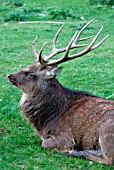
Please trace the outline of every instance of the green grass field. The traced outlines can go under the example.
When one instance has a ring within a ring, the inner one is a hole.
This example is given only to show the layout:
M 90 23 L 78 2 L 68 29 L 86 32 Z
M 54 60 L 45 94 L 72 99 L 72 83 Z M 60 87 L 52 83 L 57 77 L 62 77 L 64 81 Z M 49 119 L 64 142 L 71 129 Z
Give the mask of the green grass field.
M 38 15 L 37 11 L 33 12 L 33 9 L 37 7 L 44 11 L 48 13 L 44 19 L 41 15 L 40 17 L 40 21 L 63 21 L 65 26 L 58 40 L 58 47 L 63 47 L 68 44 L 69 41 L 77 29 L 81 28 L 83 24 L 92 19 L 99 20 L 95 22 L 84 32 L 83 37 L 90 35 L 95 35 L 100 28 L 101 24 L 105 26 L 99 40 L 108 34 L 110 34 L 106 42 L 101 47 L 81 58 L 62 64 L 64 66 L 64 70 L 58 78 L 61 83 L 66 87 L 73 89 L 84 90 L 94 94 L 100 96 L 114 100 L 113 92 L 114 94 L 114 9 L 110 6 L 97 5 L 93 6 L 83 0 L 61 1 L 45 0 L 32 2 L 31 0 L 23 0 L 22 5 L 26 3 L 26 7 L 29 11 L 25 18 L 16 22 L 12 20 L 5 22 L 6 17 L 11 15 L 11 11 L 14 14 L 19 7 L 13 5 L 11 1 L 8 6 L 4 0 L 0 0 L 0 37 L 1 41 L 0 56 L 0 73 L 1 71 L 0 80 L 1 85 L 0 100 L 0 121 L 1 136 L 0 149 L 1 153 L 0 160 L 0 169 L 5 170 L 77 170 L 110 170 L 114 169 L 114 166 L 107 166 L 96 163 L 90 164 L 89 160 L 70 158 L 53 151 L 44 150 L 41 146 L 41 140 L 28 122 L 22 117 L 19 108 L 19 103 L 22 93 L 15 87 L 8 83 L 6 78 L 7 74 L 21 70 L 22 68 L 35 61 L 31 48 L 31 45 L 36 35 L 40 35 L 37 45 L 38 51 L 45 41 L 49 43 L 43 53 L 49 52 L 54 35 L 61 25 L 59 24 L 20 24 L 19 21 L 38 21 Z M 66 16 L 67 10 L 70 9 L 71 13 L 69 11 L 69 17 Z M 51 13 L 47 10 L 51 8 Z M 54 13 L 54 8 L 57 11 Z M 18 18 L 17 12 L 16 17 Z

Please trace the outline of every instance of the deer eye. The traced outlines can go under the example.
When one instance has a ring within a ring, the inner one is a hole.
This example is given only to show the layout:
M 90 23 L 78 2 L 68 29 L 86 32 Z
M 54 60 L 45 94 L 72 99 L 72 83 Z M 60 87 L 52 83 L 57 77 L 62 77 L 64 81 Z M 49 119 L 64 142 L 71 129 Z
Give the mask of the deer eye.
M 25 72 L 25 75 L 27 78 L 35 76 L 34 75 L 34 73 Z

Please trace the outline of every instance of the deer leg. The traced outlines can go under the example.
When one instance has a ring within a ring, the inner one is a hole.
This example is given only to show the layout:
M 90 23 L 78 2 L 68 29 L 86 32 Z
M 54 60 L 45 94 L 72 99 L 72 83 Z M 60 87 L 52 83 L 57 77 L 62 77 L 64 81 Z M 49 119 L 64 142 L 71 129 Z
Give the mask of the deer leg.
M 85 158 L 86 158 L 90 159 L 90 157 L 94 157 L 94 158 L 97 157 L 98 159 L 98 157 L 101 158 L 102 158 L 103 155 L 101 150 L 96 150 L 98 151 L 94 150 L 88 150 L 80 151 L 74 150 L 70 150 L 65 152 L 69 155 L 68 156 L 76 157 Z M 91 158 L 91 159 L 92 160 L 94 159 Z
M 83 151 L 69 150 L 71 151 L 66 151 L 67 156 L 76 157 L 82 158 L 86 158 L 93 161 L 104 164 L 108 165 L 112 165 L 112 162 L 111 161 L 107 161 L 107 160 L 103 158 L 103 155 L 101 150 L 96 151 L 94 150 L 87 150 Z
M 110 119 L 109 118 L 106 122 L 102 122 L 102 123 L 99 130 L 99 138 L 100 150 L 97 151 L 91 150 L 78 151 L 74 150 L 67 151 L 65 152 L 69 155 L 67 156 L 79 157 L 83 158 L 83 157 L 100 163 L 108 165 L 112 165 L 114 162 L 114 133 L 113 135 L 114 131 L 114 120 Z
M 109 119 L 101 124 L 99 132 L 99 141 L 103 155 L 103 157 L 106 162 L 106 164 L 112 165 L 114 162 L 114 118 L 113 120 L 114 116 L 113 118 L 114 111 L 112 111 L 112 118 Z
M 43 148 L 48 149 L 52 149 L 60 151 L 65 150 L 73 149 L 75 144 L 74 140 L 71 134 L 65 133 L 65 132 L 61 134 L 60 132 L 60 135 L 55 136 L 53 135 L 49 135 L 48 138 L 44 139 L 42 145 Z
M 42 146 L 43 148 L 48 149 L 56 149 L 57 147 L 57 142 L 56 138 L 53 137 L 55 136 L 51 137 L 50 137 L 44 140 L 43 139 Z

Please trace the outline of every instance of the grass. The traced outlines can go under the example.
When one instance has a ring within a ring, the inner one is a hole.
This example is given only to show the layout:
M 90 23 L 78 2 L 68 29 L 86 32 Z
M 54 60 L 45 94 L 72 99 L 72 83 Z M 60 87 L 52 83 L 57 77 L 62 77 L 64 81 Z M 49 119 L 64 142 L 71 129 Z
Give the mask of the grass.
M 89 19 L 94 16 L 99 16 L 99 20 L 105 20 L 106 17 L 108 21 L 109 20 L 114 18 L 114 11 L 113 7 L 104 5 L 96 5 L 90 6 L 89 0 L 85 2 L 84 0 L 80 2 L 82 3 L 84 5 L 81 5 L 79 0 L 75 2 L 73 1 L 71 4 L 70 0 L 69 0 L 66 2 L 65 0 L 61 1 L 59 0 L 56 2 L 57 1 L 48 0 L 48 4 L 47 2 L 46 4 L 44 0 L 40 1 L 38 1 L 38 0 L 32 3 L 31 2 L 30 0 L 26 1 L 22 1 L 18 2 L 18 0 L 9 0 L 5 1 L 1 0 L 0 5 L 0 22 L 15 21 L 26 21 L 30 20 L 34 21 L 41 20 L 62 20 L 64 19 L 69 21 L 74 20 L 80 21 L 81 18 Z M 64 3 L 64 7 L 63 5 Z
M 31 45 L 36 35 L 40 33 L 40 37 L 37 44 L 38 50 L 47 39 L 49 43 L 49 45 L 44 52 L 49 52 L 51 45 L 53 37 L 60 26 L 56 24 L 55 25 L 45 24 L 20 24 L 17 22 L 4 22 L 0 24 L 0 35 L 1 41 L 0 56 L 0 68 L 1 76 L 0 74 L 1 89 L 0 106 L 1 110 L 0 114 L 1 120 L 0 126 L 1 130 L 1 138 L 0 149 L 1 153 L 0 162 L 0 168 L 3 170 L 45 170 L 56 170 L 110 170 L 114 168 L 114 167 L 102 165 L 95 162 L 91 165 L 89 160 L 83 160 L 75 158 L 68 158 L 60 154 L 53 151 L 48 151 L 41 148 L 41 141 L 31 126 L 20 114 L 19 105 L 19 101 L 21 97 L 22 93 L 15 87 L 9 84 L 6 79 L 6 75 L 14 72 L 18 71 L 29 64 L 35 61 L 31 49 Z M 114 19 L 113 10 L 111 7 L 101 6 L 91 6 L 83 1 L 65 1 L 55 1 L 47 0 L 45 4 L 44 0 L 40 1 L 36 1 L 33 3 L 29 0 L 23 2 L 29 7 L 34 7 L 38 6 L 46 9 L 51 6 L 57 6 L 58 9 L 65 10 L 74 6 L 76 13 L 77 19 L 76 24 L 72 23 L 73 19 L 71 17 L 71 24 L 67 24 L 67 20 L 62 20 L 66 23 L 64 29 L 61 34 L 58 41 L 58 47 L 62 47 L 68 43 L 73 34 L 80 25 L 78 22 L 83 22 L 80 17 L 84 16 L 85 20 L 83 21 L 94 19 L 92 18 L 98 19 L 101 21 L 92 24 L 92 29 L 85 31 L 84 36 L 91 35 L 95 35 L 103 23 L 104 29 L 99 40 L 109 33 L 110 35 L 106 42 L 99 48 L 83 57 L 63 64 L 64 70 L 58 78 L 63 85 L 72 89 L 81 89 L 106 98 L 114 93 L 114 49 L 113 51 L 114 43 L 114 30 L 113 32 L 114 24 Z M 2 9 L 4 5 L 4 1 L 0 0 L 1 8 Z M 2 15 L 6 12 L 1 10 Z M 65 2 L 65 6 L 63 6 L 63 2 Z M 79 3 L 83 2 L 83 6 Z M 113 100 L 113 97 L 109 98 L 109 99 Z

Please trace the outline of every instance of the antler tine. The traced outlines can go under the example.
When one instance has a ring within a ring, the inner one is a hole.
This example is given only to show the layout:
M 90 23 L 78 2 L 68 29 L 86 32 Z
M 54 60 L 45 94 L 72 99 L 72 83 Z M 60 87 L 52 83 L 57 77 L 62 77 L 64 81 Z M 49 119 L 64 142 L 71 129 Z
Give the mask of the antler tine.
M 56 49 L 56 42 L 59 35 L 64 26 L 63 24 L 57 32 L 55 36 L 53 41 L 52 48 L 53 50 Z
M 89 25 L 94 21 L 94 19 L 90 21 L 80 30 L 80 31 L 77 36 L 75 40 L 74 39 L 74 44 L 75 44 L 79 41 L 87 40 L 87 39 L 91 38 L 91 36 L 89 37 L 85 37 L 87 38 L 80 39 L 80 37 L 83 32 L 88 26 Z
M 100 42 L 93 47 L 92 46 L 91 51 L 97 48 L 98 47 L 108 38 L 109 34 L 107 36 L 103 38 Z
M 94 36 L 90 36 L 88 37 L 82 38 L 81 37 L 79 41 L 87 40 L 93 37 Z
M 38 54 L 36 51 L 35 44 L 39 36 L 40 35 L 37 35 L 32 44 L 32 49 L 33 53 L 37 60 L 38 60 L 39 55 Z
M 42 54 L 42 52 L 46 44 L 47 43 L 44 43 L 40 50 L 39 55 L 39 62 L 43 65 L 45 65 L 47 61 L 43 59 Z
M 61 52 L 61 48 L 60 50 L 56 48 L 56 42 L 59 35 L 64 26 L 65 25 L 62 25 L 57 32 L 53 40 L 52 46 L 52 50 L 51 53 L 45 56 L 45 60 L 47 60 L 51 58 L 57 54 Z
M 95 42 L 99 36 L 102 30 L 103 30 L 103 26 L 101 26 L 100 30 L 98 32 L 91 42 L 87 49 L 90 49 Z

